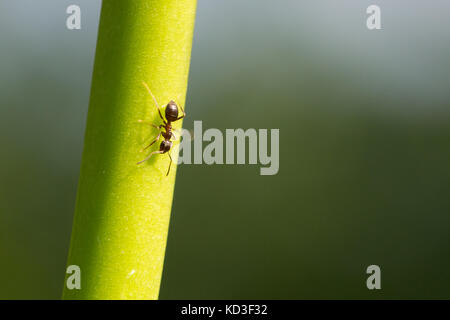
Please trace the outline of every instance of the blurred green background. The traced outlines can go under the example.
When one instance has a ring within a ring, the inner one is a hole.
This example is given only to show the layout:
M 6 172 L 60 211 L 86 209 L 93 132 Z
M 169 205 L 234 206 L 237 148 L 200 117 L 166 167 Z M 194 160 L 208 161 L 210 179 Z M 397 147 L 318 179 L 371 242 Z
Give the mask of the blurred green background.
M 366 27 L 366 9 L 373 1 L 228 0 L 224 1 L 199 0 L 187 103 L 186 128 L 193 128 L 193 120 L 203 120 L 203 128 L 280 128 L 280 172 L 274 176 L 260 176 L 258 165 L 185 165 L 179 167 L 161 291 L 161 299 L 187 299 L 432 298 L 450 298 L 450 40 L 450 3 L 446 1 L 375 1 L 382 9 L 382 31 L 369 31 Z M 0 299 L 59 299 L 62 289 L 73 215 L 101 1 L 88 0 L 65 1 L 0 0 Z M 65 27 L 66 9 L 71 3 L 80 5 L 82 12 L 82 30 L 72 32 Z M 382 290 L 369 291 L 366 287 L 366 267 L 372 264 L 380 265 L 382 274 Z

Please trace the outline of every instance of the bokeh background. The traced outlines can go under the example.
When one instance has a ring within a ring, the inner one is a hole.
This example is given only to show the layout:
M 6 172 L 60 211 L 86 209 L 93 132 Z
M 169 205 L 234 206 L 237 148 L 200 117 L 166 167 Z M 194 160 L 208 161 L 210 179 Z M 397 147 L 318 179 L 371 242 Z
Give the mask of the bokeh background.
M 417 298 L 450 298 L 450 19 L 450 3 L 444 0 L 416 1 L 251 0 L 199 1 L 186 108 L 189 115 L 183 126 L 192 129 L 194 120 L 203 120 L 203 128 L 280 128 L 280 170 L 277 176 L 260 176 L 258 165 L 185 165 L 179 167 L 160 298 L 165 299 L 202 299 Z M 0 299 L 57 299 L 61 296 L 73 216 L 101 2 L 92 0 L 0 0 Z M 69 4 L 80 4 L 82 12 L 82 30 L 72 32 L 65 27 L 66 9 Z M 372 4 L 380 5 L 382 12 L 382 31 L 369 31 L 366 27 L 366 8 Z M 380 265 L 382 273 L 382 290 L 369 291 L 366 287 L 366 267 L 372 264 Z

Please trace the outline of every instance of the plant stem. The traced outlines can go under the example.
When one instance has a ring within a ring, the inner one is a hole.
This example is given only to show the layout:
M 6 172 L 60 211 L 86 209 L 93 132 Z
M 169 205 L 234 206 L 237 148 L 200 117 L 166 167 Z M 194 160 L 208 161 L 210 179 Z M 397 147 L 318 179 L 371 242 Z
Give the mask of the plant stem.
M 138 152 L 158 135 L 158 130 L 137 120 L 142 119 L 155 124 L 161 123 L 155 104 L 143 85 L 143 81 L 147 83 L 162 107 L 172 99 L 183 106 L 186 92 L 195 16 L 196 0 L 104 0 L 102 6 L 85 140 L 68 265 L 78 265 L 81 270 L 81 289 L 68 289 L 65 282 L 63 299 L 158 299 L 174 188 L 178 147 L 171 152 L 174 162 L 169 176 L 165 176 L 169 165 L 168 154 L 155 156 L 138 166 L 137 162 L 145 158 L 151 151 L 159 150 L 159 142 L 144 152 Z M 173 124 L 179 128 L 182 121 L 178 121 Z

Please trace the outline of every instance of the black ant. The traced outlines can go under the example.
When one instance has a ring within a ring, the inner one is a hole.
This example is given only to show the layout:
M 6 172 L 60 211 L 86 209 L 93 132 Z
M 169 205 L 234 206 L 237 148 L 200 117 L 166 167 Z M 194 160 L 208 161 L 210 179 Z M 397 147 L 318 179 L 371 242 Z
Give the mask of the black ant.
M 159 125 L 149 124 L 152 126 L 160 130 L 157 136 L 149 145 L 142 149 L 142 151 L 152 146 L 155 142 L 159 140 L 161 134 L 164 138 L 160 145 L 160 149 L 151 153 L 150 155 L 143 160 L 138 162 L 137 164 L 141 164 L 149 159 L 155 154 L 161 154 L 168 153 L 170 160 L 169 167 L 166 176 L 170 175 L 169 174 L 172 162 L 172 158 L 169 151 L 170 151 L 173 145 L 171 138 L 177 139 L 176 138 L 172 130 L 172 122 L 178 121 L 186 116 L 186 114 L 181 106 L 179 106 L 184 115 L 178 116 L 179 112 L 178 105 L 172 100 L 168 103 L 165 109 L 165 119 L 163 117 L 156 99 L 148 86 L 144 81 L 143 84 L 146 88 L 149 93 L 152 97 L 155 103 L 158 110 L 159 115 L 163 122 L 163 124 Z M 139 120 L 140 123 L 145 121 Z M 164 128 L 165 132 L 163 130 Z

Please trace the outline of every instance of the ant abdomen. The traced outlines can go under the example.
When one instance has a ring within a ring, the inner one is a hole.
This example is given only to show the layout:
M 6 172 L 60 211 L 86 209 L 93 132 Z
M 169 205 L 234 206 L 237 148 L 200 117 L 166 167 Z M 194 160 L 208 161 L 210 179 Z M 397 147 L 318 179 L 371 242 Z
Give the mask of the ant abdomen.
M 165 116 L 168 121 L 172 122 L 177 120 L 178 118 L 178 107 L 174 101 L 170 101 L 167 105 L 165 111 Z

